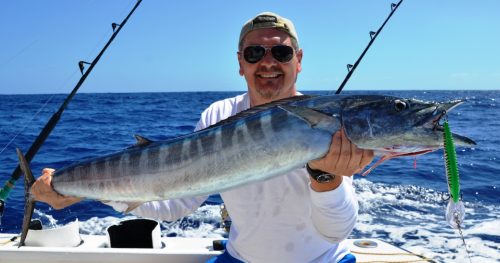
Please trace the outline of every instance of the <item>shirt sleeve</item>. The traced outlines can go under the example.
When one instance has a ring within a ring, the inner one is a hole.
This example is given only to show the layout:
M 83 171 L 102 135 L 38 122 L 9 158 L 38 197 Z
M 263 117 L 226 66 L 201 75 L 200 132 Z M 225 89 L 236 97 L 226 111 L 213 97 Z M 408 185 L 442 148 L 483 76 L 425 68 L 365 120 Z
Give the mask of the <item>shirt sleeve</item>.
M 356 222 L 359 208 L 352 184 L 352 177 L 344 177 L 342 182 L 339 187 L 333 190 L 324 192 L 317 192 L 311 189 L 310 194 L 312 205 L 312 220 L 315 227 L 320 234 L 326 239 L 333 243 L 338 243 L 347 238 L 353 229 Z

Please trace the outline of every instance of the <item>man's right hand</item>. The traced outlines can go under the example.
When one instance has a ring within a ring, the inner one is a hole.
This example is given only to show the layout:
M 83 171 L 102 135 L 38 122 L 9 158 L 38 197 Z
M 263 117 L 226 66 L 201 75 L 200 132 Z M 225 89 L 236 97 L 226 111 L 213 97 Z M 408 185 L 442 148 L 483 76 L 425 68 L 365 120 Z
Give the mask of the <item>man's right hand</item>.
M 65 196 L 61 195 L 54 191 L 51 184 L 52 176 L 55 170 L 50 168 L 46 168 L 42 170 L 42 176 L 35 181 L 31 188 L 31 194 L 35 200 L 47 203 L 55 209 L 61 209 L 78 202 L 82 200 L 82 198 L 73 197 Z

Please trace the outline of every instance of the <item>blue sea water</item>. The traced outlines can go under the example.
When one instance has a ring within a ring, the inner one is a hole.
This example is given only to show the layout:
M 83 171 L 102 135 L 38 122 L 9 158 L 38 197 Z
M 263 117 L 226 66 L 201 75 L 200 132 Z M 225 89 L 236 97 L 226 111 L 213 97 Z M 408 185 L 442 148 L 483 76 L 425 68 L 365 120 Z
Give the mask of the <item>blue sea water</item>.
M 55 129 L 32 162 L 31 166 L 35 174 L 45 167 L 58 168 L 76 161 L 115 152 L 136 143 L 133 134 L 138 134 L 154 140 L 163 140 L 188 133 L 193 130 L 201 112 L 212 102 L 238 94 L 241 92 L 180 92 L 167 93 L 77 94 Z M 388 161 L 377 168 L 367 177 L 355 176 L 355 185 L 360 204 L 360 217 L 351 238 L 371 237 L 379 238 L 441 262 L 468 262 L 459 233 L 447 225 L 444 219 L 446 203 L 441 197 L 447 190 L 442 151 L 438 151 L 415 158 L 401 158 Z M 500 192 L 498 180 L 500 169 L 498 162 L 500 139 L 500 91 L 368 91 L 344 92 L 348 94 L 383 94 L 439 101 L 464 98 L 466 102 L 449 113 L 449 120 L 452 131 L 468 136 L 478 143 L 473 149 L 457 149 L 462 191 L 467 213 L 463 232 L 474 262 L 499 262 L 500 256 Z M 0 95 L 0 183 L 2 187 L 17 165 L 15 146 L 26 151 L 52 114 L 56 111 L 66 95 Z M 34 217 L 40 218 L 46 227 L 65 224 L 78 218 L 82 233 L 103 234 L 107 226 L 124 217 L 107 206 L 95 201 L 85 201 L 61 210 L 55 210 L 44 204 L 37 204 Z M 220 228 L 219 197 L 215 194 L 194 214 L 174 222 L 162 222 L 162 232 L 168 236 L 226 236 L 225 232 Z M 6 203 L 6 208 L 0 229 L 1 233 L 20 232 L 24 201 L 22 181 L 20 179 Z M 316 94 L 325 94 L 325 92 L 304 92 Z

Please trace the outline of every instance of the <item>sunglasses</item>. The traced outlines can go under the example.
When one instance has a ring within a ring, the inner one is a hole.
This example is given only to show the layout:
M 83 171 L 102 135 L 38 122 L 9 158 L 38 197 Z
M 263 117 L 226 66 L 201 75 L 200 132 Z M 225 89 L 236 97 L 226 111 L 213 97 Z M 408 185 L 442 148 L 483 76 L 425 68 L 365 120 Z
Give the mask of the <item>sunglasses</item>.
M 255 45 L 246 47 L 243 51 L 243 56 L 245 60 L 249 63 L 253 64 L 259 62 L 266 54 L 270 49 L 273 58 L 282 63 L 286 63 L 290 61 L 293 57 L 294 53 L 294 49 L 290 46 L 284 45 L 277 45 L 270 47 L 266 47 L 258 45 Z

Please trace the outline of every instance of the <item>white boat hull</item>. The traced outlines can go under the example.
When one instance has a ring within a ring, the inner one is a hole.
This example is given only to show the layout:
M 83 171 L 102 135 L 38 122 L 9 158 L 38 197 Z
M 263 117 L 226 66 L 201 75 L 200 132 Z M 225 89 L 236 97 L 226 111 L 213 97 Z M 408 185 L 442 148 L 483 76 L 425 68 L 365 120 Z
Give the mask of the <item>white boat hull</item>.
M 193 238 L 171 237 L 162 238 L 163 247 L 159 249 L 141 249 L 119 248 L 110 248 L 107 239 L 106 235 L 80 235 L 83 241 L 78 247 L 43 247 L 25 246 L 18 248 L 18 238 L 11 240 L 18 235 L 12 234 L 0 234 L 0 263 L 9 262 L 43 263 L 48 262 L 52 263 L 57 262 L 73 262 L 84 263 L 88 262 L 113 263 L 130 263 L 167 262 L 174 262 L 179 263 L 190 262 L 204 262 L 210 258 L 219 255 L 223 251 L 217 251 L 213 249 L 213 241 L 218 239 L 210 238 Z M 358 262 L 428 262 L 428 260 L 385 242 L 377 239 L 367 239 L 363 240 L 355 239 L 348 239 L 351 251 L 356 257 Z M 372 248 L 368 247 L 360 247 L 354 244 L 357 240 L 363 243 L 375 242 L 377 246 Z

